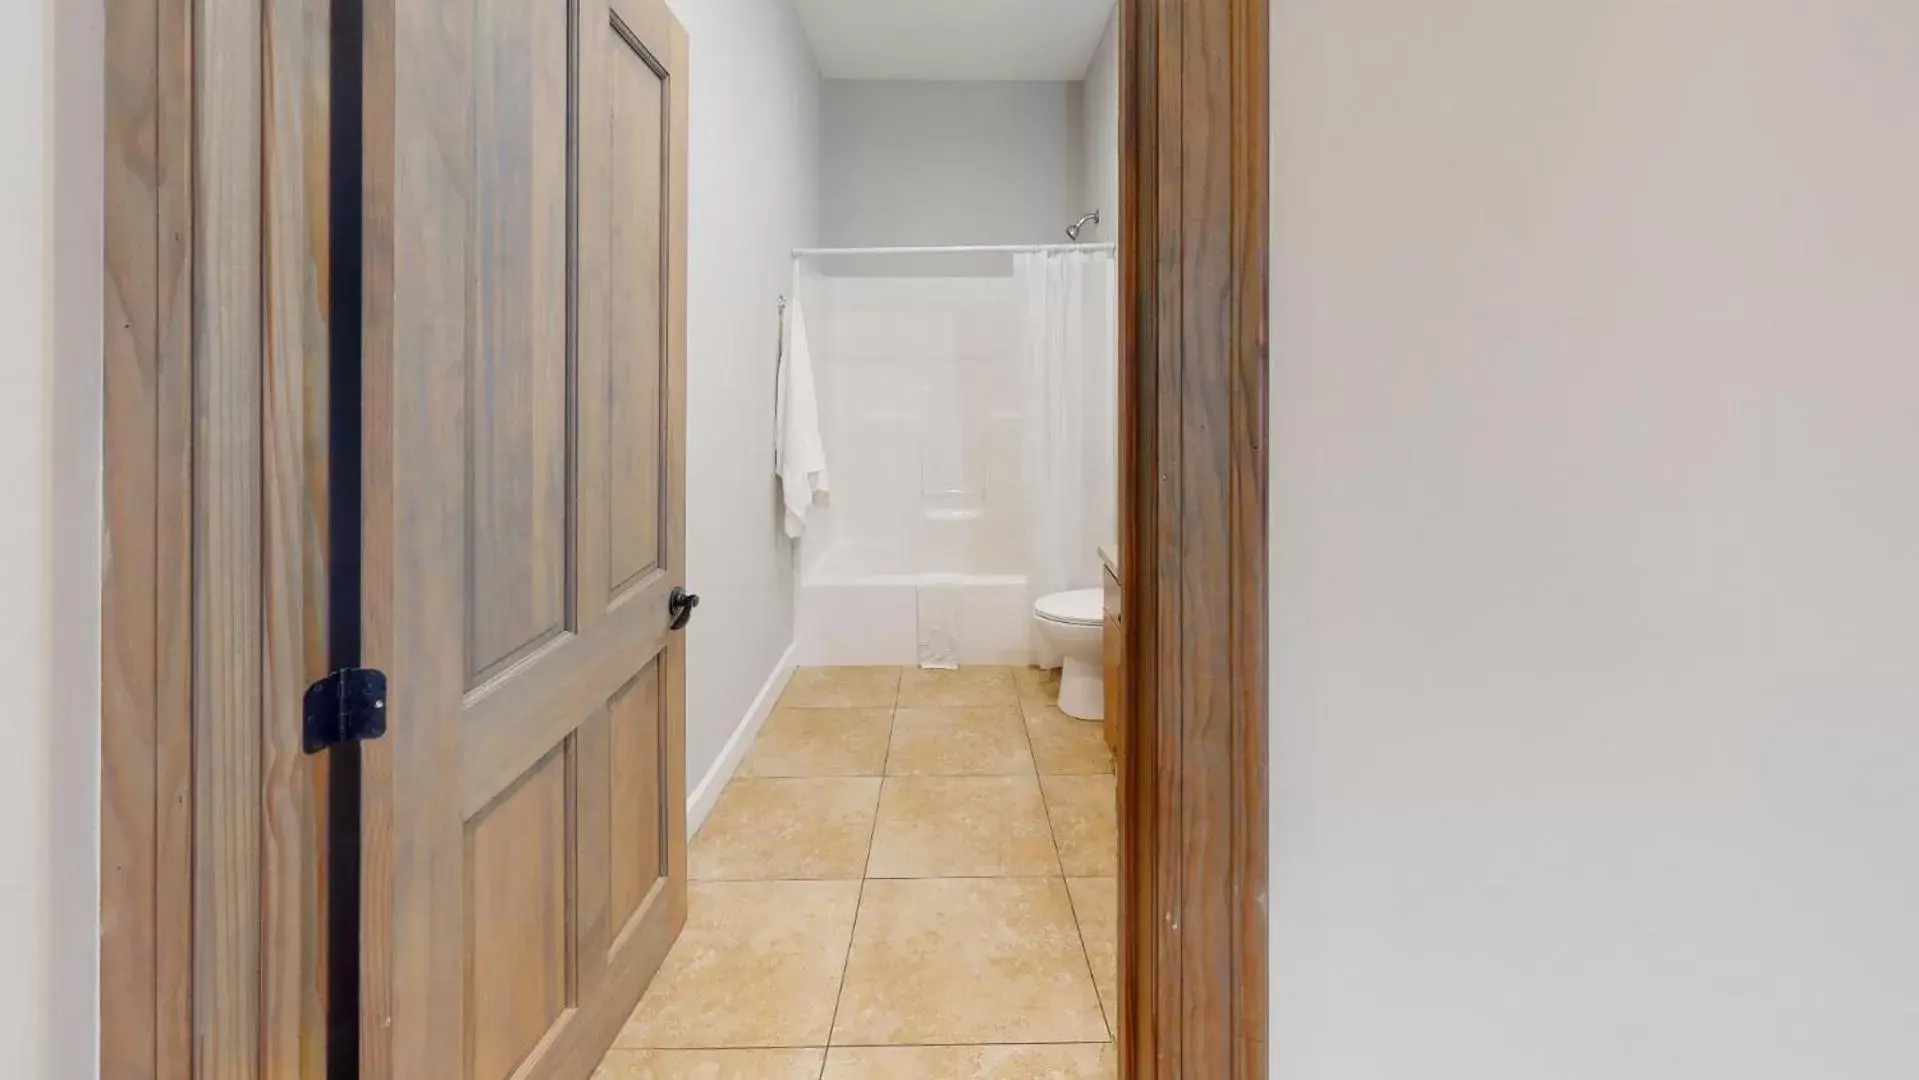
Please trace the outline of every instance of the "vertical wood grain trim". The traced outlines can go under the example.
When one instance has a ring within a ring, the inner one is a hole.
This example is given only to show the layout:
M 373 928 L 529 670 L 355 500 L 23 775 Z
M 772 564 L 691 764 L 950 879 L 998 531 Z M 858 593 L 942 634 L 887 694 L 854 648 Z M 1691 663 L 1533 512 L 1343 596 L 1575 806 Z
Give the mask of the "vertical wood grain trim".
M 575 426 L 571 433 L 574 575 L 569 587 L 576 627 L 582 635 L 592 634 L 604 621 L 611 591 L 610 434 L 609 368 L 612 348 L 611 267 L 611 127 L 607 104 L 612 88 L 609 40 L 615 33 L 603 2 L 584 7 L 575 4 L 573 41 L 574 107 L 569 121 L 573 140 L 572 335 L 572 397 Z
M 389 688 L 389 735 L 365 746 L 363 783 L 362 1076 L 402 1080 L 440 1076 L 462 1051 L 464 1029 L 462 904 L 461 738 L 465 667 L 460 589 L 464 576 L 464 367 L 469 360 L 465 320 L 473 162 L 470 112 L 472 5 L 464 0 L 364 0 L 363 285 L 363 661 L 396 674 Z
M 1233 514 L 1225 487 L 1232 468 L 1232 443 L 1219 437 L 1230 410 L 1227 359 L 1233 344 L 1232 306 L 1237 291 L 1230 287 L 1231 138 L 1208 138 L 1207 121 L 1183 111 L 1196 105 L 1212 122 L 1231 118 L 1226 92 L 1232 72 L 1217 54 L 1227 42 L 1231 4 L 1216 0 L 1184 4 L 1178 65 L 1182 104 L 1180 137 L 1165 144 L 1179 155 L 1180 215 L 1175 225 L 1179 255 L 1179 331 L 1169 350 L 1178 411 L 1161 417 L 1163 434 L 1176 417 L 1180 445 L 1169 454 L 1182 502 L 1172 526 L 1177 543 L 1192 547 L 1177 560 L 1178 599 L 1162 611 L 1175 620 L 1180 648 L 1178 684 L 1180 807 L 1178 968 L 1182 971 L 1181 1012 L 1186 1018 L 1229 1017 L 1234 983 L 1229 897 L 1219 892 L 1228 858 L 1235 793 L 1229 777 L 1234 666 L 1231 650 L 1231 564 L 1234 554 L 1226 532 Z M 1179 1044 L 1180 1075 L 1229 1077 L 1231 1048 L 1217 1045 L 1224 1028 L 1182 1023 Z
M 1269 331 L 1270 155 L 1270 4 L 1265 0 L 1231 5 L 1232 143 L 1232 209 L 1230 213 L 1234 336 L 1227 379 L 1231 473 L 1228 487 L 1231 615 L 1230 644 L 1234 666 L 1230 759 L 1233 798 L 1229 863 L 1236 868 L 1229 899 L 1235 972 L 1228 1015 L 1239 1018 L 1234 1032 L 1237 1076 L 1257 1080 L 1268 1075 L 1270 1015 L 1269 790 L 1269 572 L 1270 374 Z
M 1182 210 L 1181 144 L 1184 132 L 1183 35 L 1190 2 L 1160 3 L 1156 48 L 1157 141 L 1145 163 L 1155 190 L 1156 219 L 1142 226 L 1142 235 L 1154 242 L 1155 287 L 1149 294 L 1155 309 L 1154 334 L 1142 355 L 1142 381 L 1151 378 L 1153 412 L 1139 438 L 1152 446 L 1152 483 L 1156 489 L 1149 533 L 1135 550 L 1154 553 L 1141 570 L 1151 570 L 1152 598 L 1145 613 L 1153 626 L 1153 647 L 1143 666 L 1154 673 L 1154 696 L 1144 704 L 1155 721 L 1146 739 L 1155 749 L 1149 782 L 1155 787 L 1151 870 L 1156 983 L 1152 988 L 1155 1033 L 1154 1077 L 1181 1077 L 1184 980 L 1179 931 L 1184 913 L 1181 892 L 1184 831 L 1182 749 L 1187 717 L 1183 695 L 1182 553 L 1163 549 L 1178 544 L 1184 472 L 1180 469 L 1184 415 L 1181 391 L 1183 297 Z
M 327 783 L 328 756 L 303 754 L 299 709 L 306 686 L 325 674 L 327 662 L 329 348 L 326 303 L 328 236 L 329 12 L 326 0 L 269 0 L 264 6 L 265 329 L 264 466 L 264 701 L 262 711 L 262 871 L 261 1076 L 318 1079 L 326 1071 Z
M 1119 72 L 1121 217 L 1116 225 L 1119 268 L 1118 295 L 1121 382 L 1118 423 L 1120 438 L 1119 491 L 1122 607 L 1136 605 L 1123 625 L 1121 715 L 1117 720 L 1121 749 L 1118 755 L 1119 837 L 1118 957 L 1121 995 L 1118 1036 L 1121 1077 L 1146 1076 L 1141 1062 L 1152 1061 L 1155 1050 L 1149 1004 L 1157 976 L 1151 908 L 1154 891 L 1144 887 L 1153 867 L 1150 824 L 1155 819 L 1154 786 L 1140 781 L 1151 774 L 1156 748 L 1144 738 L 1141 703 L 1152 681 L 1145 659 L 1151 655 L 1151 618 L 1146 615 L 1147 594 L 1138 571 L 1142 556 L 1129 555 L 1147 534 L 1138 526 L 1151 515 L 1155 490 L 1150 478 L 1151 454 L 1142 454 L 1140 416 L 1151 412 L 1148 383 L 1139 377 L 1141 351 L 1153 338 L 1154 257 L 1158 243 L 1147 243 L 1141 230 L 1156 219 L 1156 185 L 1145 183 L 1140 163 L 1156 148 L 1157 88 L 1152 78 L 1157 5 L 1139 0 L 1120 0 L 1121 35 Z
M 157 505 L 159 496 L 160 316 L 159 6 L 151 0 L 111 0 L 106 21 L 107 110 L 105 159 L 104 480 L 105 563 L 102 586 L 101 1075 L 149 1080 L 158 1076 L 159 1009 L 158 836 L 162 810 L 158 800 L 158 644 Z
M 1122 1077 L 1260 1078 L 1266 1076 L 1266 423 L 1267 0 L 1122 0 L 1122 513 L 1125 659 L 1121 829 Z
M 581 534 L 587 523 L 582 519 L 584 492 L 580 474 L 586 445 L 581 441 L 586 411 L 580 390 L 585 385 L 581 351 L 583 267 L 580 241 L 586 160 L 582 152 L 581 104 L 588 87 L 584 60 L 590 28 L 583 23 L 583 0 L 566 0 L 564 181 L 566 204 L 564 223 L 564 264 L 565 284 L 563 301 L 565 374 L 563 431 L 565 492 L 563 498 L 564 525 L 562 542 L 565 562 L 562 587 L 562 626 L 579 635 L 588 624 L 581 560 L 585 552 Z
M 107 11 L 105 387 L 105 565 L 103 583 L 101 1075 L 168 1080 L 187 1077 L 191 1062 L 192 890 L 191 716 L 190 711 L 191 363 L 188 259 L 191 239 L 191 42 L 187 0 L 110 0 Z
M 193 984 L 196 931 L 193 914 L 195 825 L 193 679 L 193 536 L 194 325 L 193 276 L 195 234 L 193 0 L 158 0 L 158 167 L 157 372 L 158 393 L 155 527 L 156 689 L 155 712 L 156 840 L 155 921 L 160 933 L 156 959 L 159 1018 L 155 1052 L 157 1076 L 166 1080 L 183 1080 L 191 1074 L 193 1055 Z
M 261 574 L 261 25 L 258 5 L 200 0 L 196 10 L 194 323 L 194 675 L 195 881 L 194 1076 L 208 1080 L 257 1075 L 260 1031 L 260 858 Z
M 262 811 L 275 828 L 298 823 L 273 809 L 273 782 L 263 780 L 262 739 L 280 733 L 262 695 L 262 492 L 261 177 L 262 27 L 257 10 L 185 0 L 111 0 L 109 22 L 107 497 L 109 560 L 102 608 L 109 634 L 103 659 L 104 928 L 102 962 L 102 1075 L 169 1078 L 255 1074 L 263 1065 L 279 1076 L 259 1010 L 274 1008 L 276 989 L 304 972 L 283 967 L 272 911 L 293 937 L 310 926 L 298 877 L 261 877 Z M 300 574 L 299 547 L 276 548 L 286 572 Z M 116 912 L 137 913 L 133 934 L 115 930 Z
M 395 538 L 394 506 L 390 496 L 394 467 L 392 425 L 395 150 L 397 0 L 362 0 L 362 298 L 362 662 L 391 671 L 395 652 L 393 547 Z M 397 1075 L 393 1026 L 395 984 L 401 959 L 395 941 L 394 899 L 398 856 L 395 833 L 395 748 L 412 718 L 391 701 L 388 738 L 365 744 L 361 749 L 360 1014 L 359 1020 L 360 1070 L 363 1080 L 395 1080 Z
M 688 34 L 663 2 L 650 6 L 667 25 L 670 68 L 665 87 L 670 98 L 664 169 L 668 194 L 667 299 L 667 368 L 664 439 L 668 455 L 666 512 L 662 530 L 665 544 L 664 563 L 673 579 L 684 585 L 686 569 L 687 320 L 689 139 L 690 53 Z M 686 634 L 669 634 L 664 650 L 666 687 L 664 698 L 667 860 L 671 937 L 677 936 L 687 917 L 686 769 L 685 764 Z

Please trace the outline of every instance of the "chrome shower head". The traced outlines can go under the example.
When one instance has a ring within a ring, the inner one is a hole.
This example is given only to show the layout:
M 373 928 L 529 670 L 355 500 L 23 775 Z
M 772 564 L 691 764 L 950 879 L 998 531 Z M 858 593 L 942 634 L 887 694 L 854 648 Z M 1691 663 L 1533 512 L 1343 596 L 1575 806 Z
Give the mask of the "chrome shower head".
M 1096 225 L 1100 223 L 1100 212 L 1096 209 L 1080 218 L 1076 223 L 1066 229 L 1066 233 L 1071 241 L 1078 242 L 1083 228 L 1089 222 Z

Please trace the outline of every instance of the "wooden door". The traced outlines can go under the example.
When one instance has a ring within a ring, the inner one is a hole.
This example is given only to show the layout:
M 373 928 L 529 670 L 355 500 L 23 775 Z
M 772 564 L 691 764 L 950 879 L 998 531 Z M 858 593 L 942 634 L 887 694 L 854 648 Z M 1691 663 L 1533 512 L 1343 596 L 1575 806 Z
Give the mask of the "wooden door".
M 365 11 L 365 661 L 389 673 L 389 734 L 366 752 L 362 1060 L 368 1077 L 492 1079 L 588 1076 L 645 988 L 685 920 L 684 638 L 669 627 L 669 593 L 683 582 L 687 39 L 661 0 L 367 0 Z

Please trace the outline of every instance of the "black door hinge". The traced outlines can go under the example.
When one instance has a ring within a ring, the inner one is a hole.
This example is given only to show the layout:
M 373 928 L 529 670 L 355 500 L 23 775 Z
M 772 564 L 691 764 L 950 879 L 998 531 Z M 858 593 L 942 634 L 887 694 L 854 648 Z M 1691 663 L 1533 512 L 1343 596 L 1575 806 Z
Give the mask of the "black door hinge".
M 334 671 L 308 688 L 304 698 L 303 746 L 306 753 L 313 754 L 347 743 L 378 739 L 386 733 L 386 676 L 381 670 L 348 668 Z

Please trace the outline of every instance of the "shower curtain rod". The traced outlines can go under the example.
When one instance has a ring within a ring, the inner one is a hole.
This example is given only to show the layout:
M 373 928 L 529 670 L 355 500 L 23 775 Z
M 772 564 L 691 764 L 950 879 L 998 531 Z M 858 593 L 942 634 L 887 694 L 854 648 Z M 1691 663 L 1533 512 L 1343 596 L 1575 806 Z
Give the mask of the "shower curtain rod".
M 936 254 L 1010 254 L 1066 252 L 1111 252 L 1116 247 L 1112 242 L 1102 243 L 1020 245 L 939 246 L 929 247 L 812 248 L 797 248 L 791 253 L 794 259 L 827 256 L 870 256 Z

